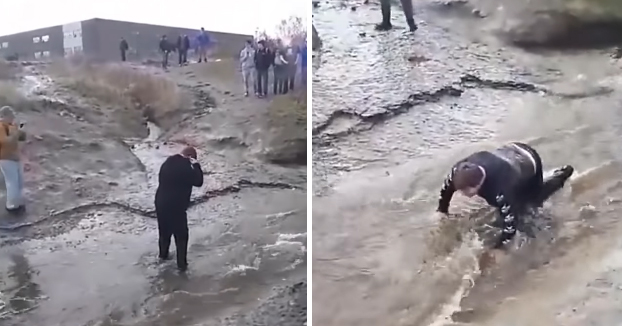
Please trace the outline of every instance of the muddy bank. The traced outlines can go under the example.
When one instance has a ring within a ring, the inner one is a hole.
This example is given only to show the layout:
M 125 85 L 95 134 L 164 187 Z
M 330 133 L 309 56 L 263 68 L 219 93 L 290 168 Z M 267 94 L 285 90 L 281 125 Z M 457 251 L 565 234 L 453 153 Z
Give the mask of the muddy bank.
M 54 78 L 53 66 L 34 65 L 26 67 L 17 86 L 25 97 L 14 103 L 20 119 L 27 121 L 29 139 L 23 147 L 28 208 L 24 217 L 0 215 L 0 278 L 5 280 L 0 287 L 0 318 L 8 325 L 38 324 L 71 325 L 176 325 L 215 324 L 229 316 L 253 315 L 263 302 L 272 302 L 274 286 L 291 287 L 306 279 L 306 180 L 304 168 L 267 164 L 261 156 L 262 144 L 256 141 L 263 129 L 259 116 L 267 114 L 267 104 L 241 97 L 234 86 L 216 82 L 198 72 L 192 80 L 183 77 L 194 71 L 192 66 L 171 70 L 166 76 L 150 68 L 137 66 L 106 68 L 104 77 L 65 75 Z M 179 151 L 186 144 L 197 146 L 199 159 L 206 172 L 204 187 L 194 191 L 189 216 L 190 226 L 189 273 L 180 275 L 171 262 L 159 263 L 156 257 L 157 230 L 152 204 L 159 166 L 166 157 Z M 291 320 L 296 325 L 306 307 L 300 305 L 293 308 L 284 306 L 263 317 L 281 321 L 283 312 L 300 311 Z M 135 80 L 133 87 L 118 89 L 115 80 Z M 169 102 L 162 102 L 151 92 L 158 88 Z M 180 111 L 166 111 L 170 104 L 180 105 Z M 69 285 L 85 291 L 65 291 Z M 80 73 L 102 73 L 94 68 Z M 76 81 L 88 81 L 77 88 Z
M 313 278 L 314 322 L 326 325 L 497 325 L 501 323 L 567 325 L 620 321 L 622 317 L 606 300 L 619 301 L 618 280 L 611 274 L 617 267 L 619 201 L 622 196 L 619 185 L 621 152 L 616 144 L 622 130 L 615 104 L 622 98 L 622 78 L 613 66 L 607 51 L 527 53 L 504 43 L 493 30 L 485 29 L 487 22 L 470 11 L 439 10 L 438 3 L 419 2 L 415 12 L 420 28 L 414 36 L 406 32 L 406 23 L 398 9 L 393 14 L 395 30 L 383 33 L 372 30 L 380 15 L 376 4 L 358 5 L 355 10 L 331 0 L 314 9 L 314 23 L 324 42 L 313 77 L 314 251 Z M 517 140 L 532 144 L 542 155 L 547 172 L 565 163 L 575 166 L 578 175 L 542 209 L 537 239 L 518 238 L 506 255 L 494 261 L 483 259 L 482 222 L 494 213 L 483 203 L 455 195 L 450 212 L 455 219 L 439 223 L 434 217 L 440 186 L 450 166 L 465 155 Z M 539 304 L 541 296 L 551 303 Z

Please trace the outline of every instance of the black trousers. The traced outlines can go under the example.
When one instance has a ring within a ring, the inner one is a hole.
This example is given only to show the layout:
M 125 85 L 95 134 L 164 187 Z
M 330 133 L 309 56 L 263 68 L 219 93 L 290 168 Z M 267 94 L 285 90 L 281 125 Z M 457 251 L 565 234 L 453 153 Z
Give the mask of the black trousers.
M 295 65 L 293 66 L 289 66 L 288 69 L 288 82 L 289 90 L 293 91 L 294 89 L 296 76 L 297 70 L 297 66 Z
M 167 68 L 168 67 L 169 51 L 164 51 L 162 54 L 162 66 L 163 68 Z
M 126 52 L 122 50 L 121 53 L 121 58 L 124 63 L 126 60 Z
M 181 65 L 187 62 L 187 50 L 179 50 L 178 54 L 179 58 L 179 64 Z
M 260 95 L 267 95 L 268 91 L 268 70 L 266 69 L 256 69 L 256 77 L 257 93 Z
M 187 217 L 186 211 L 180 211 L 161 209 L 156 208 L 156 212 L 158 224 L 159 236 L 159 257 L 162 259 L 168 259 L 169 255 L 169 250 L 171 243 L 171 237 L 174 237 L 176 247 L 177 265 L 180 269 L 184 269 L 188 266 L 187 259 L 187 254 L 189 235 Z
M 274 74 L 273 87 L 273 91 L 275 95 L 280 94 L 286 94 L 288 91 L 288 70 L 286 65 L 274 65 Z

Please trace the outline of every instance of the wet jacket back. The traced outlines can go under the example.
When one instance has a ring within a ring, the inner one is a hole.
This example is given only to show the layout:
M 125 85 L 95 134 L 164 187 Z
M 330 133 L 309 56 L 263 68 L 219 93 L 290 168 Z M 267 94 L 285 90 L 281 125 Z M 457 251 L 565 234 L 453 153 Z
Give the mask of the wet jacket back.
M 192 190 L 193 187 L 201 187 L 203 183 L 203 171 L 198 163 L 192 164 L 189 159 L 179 154 L 168 157 L 162 165 L 159 172 L 159 184 L 156 193 L 155 202 L 156 208 L 168 210 L 185 210 L 189 207 Z

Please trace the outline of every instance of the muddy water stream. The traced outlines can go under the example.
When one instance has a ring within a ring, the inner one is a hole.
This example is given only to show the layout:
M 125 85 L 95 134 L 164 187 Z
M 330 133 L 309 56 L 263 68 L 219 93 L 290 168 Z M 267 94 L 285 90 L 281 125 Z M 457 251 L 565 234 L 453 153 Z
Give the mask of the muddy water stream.
M 313 322 L 323 325 L 600 325 L 620 323 L 622 314 L 616 306 L 622 298 L 619 249 L 621 199 L 622 153 L 617 141 L 622 133 L 619 106 L 622 99 L 622 77 L 604 51 L 534 54 L 503 46 L 484 29 L 487 21 L 425 1 L 416 1 L 416 14 L 420 27 L 415 36 L 407 33 L 400 9 L 394 8 L 393 21 L 397 28 L 387 33 L 374 32 L 373 25 L 381 18 L 377 4 L 328 2 L 314 10 L 314 23 L 323 41 L 324 48 L 317 58 L 313 79 L 314 134 L 313 277 Z M 482 241 L 472 230 L 490 211 L 483 203 L 456 196 L 452 203 L 453 220 L 440 223 L 434 215 L 441 183 L 452 163 L 475 150 L 490 149 L 512 139 L 528 142 L 540 152 L 547 170 L 569 163 L 578 170 L 571 183 L 546 204 L 541 215 L 545 225 L 534 240 L 519 238 L 506 254 L 495 261 L 481 260 Z
M 121 176 L 109 182 L 115 187 L 97 198 L 80 198 L 79 203 L 67 199 L 64 206 L 50 213 L 32 216 L 43 203 L 31 201 L 25 221 L 2 216 L 0 259 L 0 325 L 14 326 L 31 325 L 103 326 L 182 325 L 235 325 L 258 324 L 300 325 L 306 318 L 306 284 L 297 282 L 306 280 L 306 205 L 304 168 L 284 168 L 265 164 L 242 150 L 230 151 L 202 145 L 199 159 L 206 172 L 204 187 L 193 190 L 193 203 L 188 212 L 190 235 L 188 273 L 178 273 L 174 260 L 161 262 L 157 258 L 157 228 L 153 212 L 153 202 L 159 166 L 167 156 L 180 152 L 182 145 L 164 139 L 156 125 L 149 124 L 149 137 L 142 139 L 98 139 L 102 147 L 119 147 L 101 158 L 107 162 L 127 162 L 126 168 L 113 171 Z M 80 174 L 85 155 L 98 157 L 100 151 L 86 154 L 74 153 L 75 162 L 64 161 L 62 173 Z M 38 77 L 25 78 L 24 88 L 29 94 L 46 85 Z M 213 128 L 201 135 L 214 138 L 213 144 L 228 136 L 225 131 Z M 102 170 L 94 175 L 100 183 L 108 171 Z M 94 176 L 84 175 L 78 179 L 62 181 L 75 183 Z M 207 116 L 196 128 L 204 128 L 210 122 Z M 37 191 L 35 185 L 26 184 L 30 191 Z

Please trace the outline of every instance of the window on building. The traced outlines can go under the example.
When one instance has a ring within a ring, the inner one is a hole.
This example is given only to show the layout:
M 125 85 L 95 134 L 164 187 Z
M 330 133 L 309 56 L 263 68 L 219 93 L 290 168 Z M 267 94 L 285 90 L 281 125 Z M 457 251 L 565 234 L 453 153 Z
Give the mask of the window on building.
M 73 53 L 72 48 L 65 48 L 64 51 L 64 53 L 66 56 L 71 54 Z
M 77 46 L 73 48 L 73 53 L 78 53 L 82 52 L 82 48 L 81 46 Z
M 73 37 L 76 38 L 81 37 L 82 35 L 82 34 L 80 30 L 76 30 L 78 31 L 73 31 Z
M 41 59 L 42 53 L 43 52 L 35 52 L 34 54 L 35 58 L 39 59 L 40 57 Z
M 43 57 L 50 57 L 50 52 L 48 51 L 43 51 L 42 54 Z
M 0 48 L 8 48 L 9 44 L 8 42 L 2 42 L 0 45 L 1 45 Z
M 49 41 L 49 37 L 50 39 L 49 35 L 43 35 L 41 38 L 42 42 L 44 42 L 44 43 Z
M 40 41 L 40 37 L 36 36 L 38 37 L 33 37 L 33 43 L 39 43 Z

